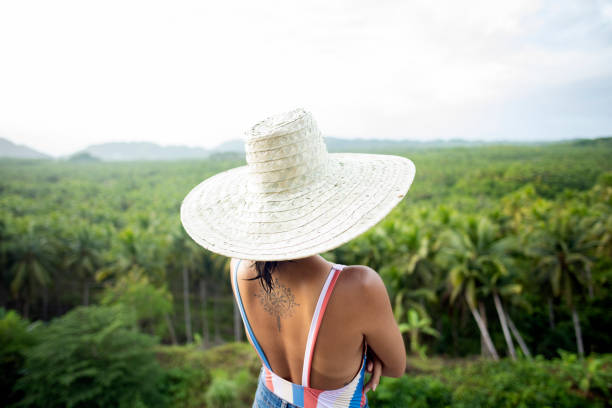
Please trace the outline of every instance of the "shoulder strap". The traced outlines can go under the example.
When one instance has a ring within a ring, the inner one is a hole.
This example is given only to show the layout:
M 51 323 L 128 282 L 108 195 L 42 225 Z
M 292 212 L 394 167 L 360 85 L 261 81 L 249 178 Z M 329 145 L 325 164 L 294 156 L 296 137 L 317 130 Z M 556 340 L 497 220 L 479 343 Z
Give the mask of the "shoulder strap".
M 318 333 L 321 323 L 324 314 L 333 289 L 341 271 L 345 265 L 334 264 L 331 269 L 320 293 L 311 323 L 306 345 L 302 374 L 302 385 L 306 387 L 310 387 L 310 375 L 312 359 Z
M 238 260 L 235 268 L 233 273 L 234 279 L 233 279 L 236 297 L 236 301 L 243 321 L 247 330 L 248 335 L 256 349 L 256 350 L 265 366 L 270 370 L 272 370 L 267 359 L 264 353 L 256 339 L 249 322 L 245 312 L 240 293 L 239 286 L 237 278 L 237 274 L 238 270 L 241 260 Z

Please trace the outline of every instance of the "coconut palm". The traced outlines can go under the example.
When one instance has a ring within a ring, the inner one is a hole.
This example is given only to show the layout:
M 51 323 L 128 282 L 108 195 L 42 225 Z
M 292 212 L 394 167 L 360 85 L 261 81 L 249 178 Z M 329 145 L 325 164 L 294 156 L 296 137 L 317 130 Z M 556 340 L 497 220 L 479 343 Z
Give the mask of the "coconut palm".
M 107 252 L 108 265 L 96 272 L 96 280 L 111 282 L 133 270 L 143 270 L 154 286 L 159 286 L 165 283 L 165 266 L 164 261 L 166 257 L 163 252 L 168 247 L 167 236 L 158 236 L 147 231 L 137 230 L 127 226 L 115 237 L 111 250 Z M 164 312 L 164 318 L 173 344 L 177 344 L 177 339 L 170 313 Z
M 67 253 L 64 260 L 65 268 L 69 273 L 74 274 L 81 280 L 83 291 L 83 305 L 87 306 L 89 303 L 89 290 L 95 274 L 102 264 L 102 249 L 104 244 L 98 232 L 93 226 L 87 225 L 81 225 L 77 227 L 67 243 Z
M 500 296 L 506 297 L 520 293 L 522 289 L 521 285 L 516 282 L 509 269 L 513 263 L 511 254 L 518 250 L 517 240 L 513 236 L 497 239 L 497 227 L 485 218 L 481 218 L 478 228 L 483 230 L 479 234 L 481 238 L 479 246 L 482 252 L 475 262 L 483 271 L 483 294 L 492 296 L 508 349 L 510 355 L 513 360 L 516 360 L 516 353 L 509 329 L 505 311 Z
M 220 329 L 220 297 L 229 287 L 230 279 L 228 275 L 230 271 L 229 267 L 230 259 L 204 249 L 197 247 L 197 249 L 202 256 L 198 267 L 196 271 L 200 285 L 200 301 L 202 309 L 202 324 L 203 346 L 206 347 L 210 344 L 210 340 L 207 309 L 209 290 L 213 293 L 211 305 L 212 305 L 213 325 L 212 330 L 215 337 L 215 343 L 221 342 Z M 239 341 L 243 339 L 242 326 L 242 321 L 239 310 L 233 296 L 233 324 L 234 340 Z
M 490 222 L 485 217 L 478 219 L 469 216 L 466 221 L 466 226 L 464 230 L 446 230 L 441 233 L 435 245 L 438 251 L 437 260 L 441 266 L 449 269 L 448 283 L 451 294 L 450 299 L 451 305 L 461 295 L 465 300 L 480 330 L 484 344 L 495 361 L 499 360 L 499 356 L 492 342 L 490 335 L 481 315 L 476 307 L 478 297 L 482 298 L 485 278 L 483 265 L 488 262 L 488 258 L 493 240 L 491 236 Z
M 603 257 L 606 256 L 612 258 L 612 213 L 609 213 L 600 215 L 593 227 L 592 233 L 597 241 L 597 245 L 596 254 Z
M 399 324 L 400 332 L 408 332 L 410 336 L 410 346 L 411 352 L 420 354 L 421 358 L 426 358 L 426 346 L 421 346 L 419 342 L 419 334 L 422 333 L 428 334 L 439 338 L 440 334 L 438 331 L 431 327 L 432 320 L 428 315 L 422 316 L 415 308 L 410 308 L 407 312 L 405 322 Z
M 391 301 L 394 305 L 394 313 L 398 324 L 409 324 L 413 326 L 412 322 L 408 322 L 410 315 L 408 311 L 414 309 L 422 318 L 431 320 L 425 306 L 426 303 L 432 303 L 437 301 L 436 289 L 437 285 L 436 280 L 438 268 L 433 260 L 434 255 L 433 245 L 430 234 L 420 222 L 400 225 L 392 222 L 384 225 L 385 233 L 392 239 L 386 254 L 387 264 L 381 268 L 380 273 L 389 288 Z
M 183 291 L 183 305 L 185 324 L 185 333 L 187 342 L 193 342 L 193 336 L 191 316 L 190 287 L 190 272 L 197 270 L 202 262 L 203 255 L 200 247 L 194 244 L 193 240 L 190 239 L 181 228 L 174 231 L 171 236 L 170 240 L 171 242 L 170 246 L 171 250 L 168 253 L 168 265 L 171 269 L 180 270 L 182 275 Z
M 476 321 L 481 321 L 479 326 L 487 327 L 484 323 L 484 316 L 476 314 L 476 298 L 478 294 L 482 297 L 492 296 L 510 356 L 515 361 L 516 353 L 508 325 L 507 314 L 504 309 L 502 298 L 519 294 L 522 288 L 520 284 L 516 283 L 511 271 L 514 267 L 513 256 L 518 253 L 520 245 L 518 240 L 515 236 L 500 237 L 500 227 L 486 217 L 468 217 L 463 231 L 448 230 L 441 235 L 441 239 L 438 243 L 443 254 L 441 258 L 452 265 L 449 275 L 450 283 L 452 289 L 451 298 L 451 303 L 461 291 L 465 290 L 464 294 Z M 485 346 L 492 341 L 486 339 L 489 333 L 481 329 Z M 478 302 L 480 306 L 484 311 L 484 302 Z M 492 347 L 487 346 L 493 356 Z M 528 353 L 525 345 L 524 354 Z
M 17 230 L 11 236 L 11 240 L 7 247 L 7 256 L 9 260 L 9 268 L 12 278 L 10 288 L 15 297 L 22 300 L 22 313 L 25 318 L 29 317 L 30 304 L 41 290 L 46 299 L 47 288 L 51 283 L 52 262 L 55 257 L 52 245 L 46 235 L 37 230 L 32 222 L 26 220 L 17 224 Z
M 553 295 L 562 298 L 571 310 L 575 333 L 578 353 L 581 357 L 585 356 L 579 315 L 576 308 L 577 298 L 583 292 L 585 287 L 591 287 L 590 269 L 593 261 L 590 257 L 591 251 L 597 246 L 598 242 L 594 240 L 592 232 L 594 220 L 581 214 L 573 212 L 572 209 L 558 209 L 539 221 L 539 228 L 530 234 L 526 253 L 536 261 L 536 269 L 540 281 L 547 282 L 551 286 Z

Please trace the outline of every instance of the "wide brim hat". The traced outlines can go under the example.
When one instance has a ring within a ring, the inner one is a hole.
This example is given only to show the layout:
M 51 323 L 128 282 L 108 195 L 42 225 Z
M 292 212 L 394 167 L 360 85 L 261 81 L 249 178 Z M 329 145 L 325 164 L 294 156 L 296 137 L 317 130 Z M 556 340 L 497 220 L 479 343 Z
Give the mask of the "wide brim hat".
M 183 200 L 180 213 L 181 221 L 186 231 L 193 240 L 210 251 L 230 257 L 249 260 L 274 261 L 304 258 L 336 248 L 361 234 L 376 224 L 404 198 L 415 177 L 415 166 L 409 158 L 392 155 L 345 153 L 328 153 L 322 136 L 311 114 L 300 108 L 292 111 L 270 117 L 252 127 L 246 134 L 245 148 L 247 165 L 221 172 L 205 180 L 192 189 Z

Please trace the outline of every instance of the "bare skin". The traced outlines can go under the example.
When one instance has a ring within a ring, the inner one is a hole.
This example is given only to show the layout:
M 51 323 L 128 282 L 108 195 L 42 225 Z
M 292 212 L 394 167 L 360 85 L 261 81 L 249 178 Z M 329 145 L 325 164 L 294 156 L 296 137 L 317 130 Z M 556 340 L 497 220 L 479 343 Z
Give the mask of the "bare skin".
M 380 276 L 367 266 L 346 266 L 340 275 L 334 289 L 321 324 L 313 356 L 310 383 L 310 387 L 326 390 L 337 389 L 350 382 L 360 370 L 364 339 L 367 343 L 369 350 L 367 370 L 373 374 L 365 389 L 375 389 L 381 375 L 396 377 L 403 375 L 406 364 L 404 343 L 393 315 L 388 295 Z M 238 282 L 246 313 L 254 333 L 274 372 L 289 381 L 300 384 L 304 352 L 309 328 L 319 294 L 332 265 L 319 255 L 281 263 L 272 275 L 276 289 L 267 295 L 257 280 L 245 280 L 257 276 L 251 261 L 241 261 L 238 272 Z M 238 260 L 232 259 L 231 266 L 233 272 Z

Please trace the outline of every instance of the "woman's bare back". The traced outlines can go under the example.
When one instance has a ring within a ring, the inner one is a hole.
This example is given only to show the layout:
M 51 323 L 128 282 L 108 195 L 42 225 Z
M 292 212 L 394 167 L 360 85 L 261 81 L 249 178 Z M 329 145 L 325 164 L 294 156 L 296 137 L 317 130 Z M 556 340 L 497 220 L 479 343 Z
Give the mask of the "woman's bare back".
M 297 384 L 302 383 L 303 360 L 309 328 L 319 295 L 332 267 L 324 258 L 317 255 L 306 258 L 280 263 L 272 275 L 274 287 L 270 293 L 265 292 L 258 280 L 246 280 L 257 276 L 251 261 L 241 261 L 238 271 L 238 282 L 243 304 L 254 334 L 264 352 L 273 371 L 282 378 Z M 342 387 L 353 379 L 358 372 L 362 361 L 364 339 L 377 341 L 367 334 L 363 303 L 369 300 L 368 293 L 364 289 L 370 274 L 375 272 L 364 266 L 348 266 L 343 269 L 334 287 L 321 323 L 312 360 L 310 386 L 319 389 L 334 389 Z M 231 267 L 235 268 L 237 260 L 232 260 Z M 399 332 L 390 335 L 397 337 Z

